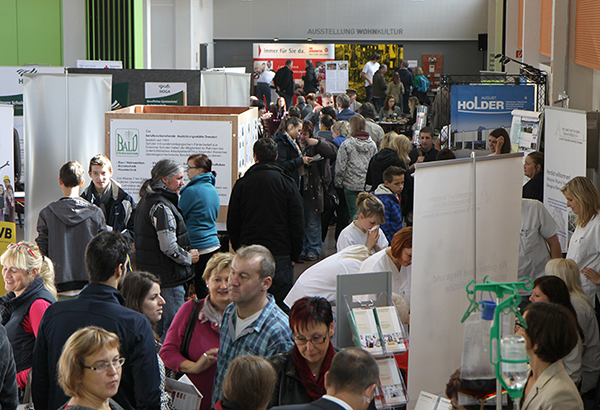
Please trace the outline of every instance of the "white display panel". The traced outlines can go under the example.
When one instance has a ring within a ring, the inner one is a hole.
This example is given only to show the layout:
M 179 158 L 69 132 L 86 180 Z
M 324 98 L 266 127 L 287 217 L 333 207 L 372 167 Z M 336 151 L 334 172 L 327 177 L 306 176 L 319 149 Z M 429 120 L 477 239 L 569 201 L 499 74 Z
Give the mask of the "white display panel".
M 560 189 L 575 176 L 586 176 L 586 113 L 581 111 L 550 107 L 545 107 L 545 156 L 544 161 L 545 165 L 544 184 L 544 204 L 559 226 L 558 238 L 563 252 L 567 251 L 568 243 L 574 227 L 575 216 L 566 205 L 566 200 Z M 569 229 L 569 220 L 571 220 L 571 229 Z

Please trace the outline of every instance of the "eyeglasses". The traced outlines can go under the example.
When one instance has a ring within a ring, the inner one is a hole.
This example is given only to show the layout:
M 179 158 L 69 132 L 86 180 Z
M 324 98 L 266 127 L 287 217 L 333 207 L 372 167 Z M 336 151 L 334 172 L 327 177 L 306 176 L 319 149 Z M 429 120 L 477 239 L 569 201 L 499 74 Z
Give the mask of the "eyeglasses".
M 525 327 L 517 320 L 515 320 L 514 329 L 515 334 L 517 332 L 519 328 L 521 328 L 525 329 Z
M 33 251 L 29 246 L 23 244 L 11 243 L 7 246 L 7 249 L 15 249 L 18 251 L 24 250 L 30 254 L 34 259 L 37 259 L 37 257 Z
M 187 166 L 186 168 L 188 169 L 186 170 L 197 169 L 201 167 L 193 167 Z
M 302 336 L 294 336 L 294 339 L 297 345 L 302 345 L 300 346 L 306 345 L 309 341 L 314 345 L 318 345 L 323 344 L 328 337 L 329 336 L 329 332 L 328 330 L 325 336 L 316 335 L 309 339 L 306 338 Z
M 115 369 L 119 368 L 124 364 L 125 360 L 125 358 L 120 357 L 122 358 L 115 359 L 111 362 L 108 362 L 102 363 L 97 366 L 89 366 L 83 365 L 84 368 L 93 370 L 97 372 L 106 372 L 109 368 L 111 366 L 115 368 Z

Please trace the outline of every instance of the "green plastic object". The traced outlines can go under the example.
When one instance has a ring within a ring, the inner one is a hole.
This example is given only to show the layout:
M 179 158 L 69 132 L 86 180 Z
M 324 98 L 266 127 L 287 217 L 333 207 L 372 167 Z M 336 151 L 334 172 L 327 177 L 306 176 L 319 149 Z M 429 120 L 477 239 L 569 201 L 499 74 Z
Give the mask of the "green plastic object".
M 501 363 L 524 363 L 529 361 L 529 357 L 524 360 L 509 360 L 501 358 L 500 339 L 500 315 L 503 313 L 507 314 L 514 313 L 517 318 L 524 328 L 528 328 L 518 308 L 521 300 L 518 290 L 523 289 L 529 291 L 533 289 L 533 281 L 529 278 L 525 278 L 525 282 L 505 282 L 501 283 L 488 280 L 488 276 L 485 276 L 482 284 L 476 284 L 475 280 L 470 281 L 466 286 L 467 298 L 471 302 L 460 323 L 465 321 L 471 313 L 482 310 L 481 303 L 476 300 L 476 291 L 493 292 L 499 300 L 504 299 L 497 306 L 494 313 L 494 323 L 490 331 L 490 361 L 495 368 L 495 374 L 497 378 L 513 400 L 522 397 L 523 389 L 516 389 L 510 388 L 506 384 L 501 376 Z M 496 346 L 497 360 L 493 359 L 494 345 Z

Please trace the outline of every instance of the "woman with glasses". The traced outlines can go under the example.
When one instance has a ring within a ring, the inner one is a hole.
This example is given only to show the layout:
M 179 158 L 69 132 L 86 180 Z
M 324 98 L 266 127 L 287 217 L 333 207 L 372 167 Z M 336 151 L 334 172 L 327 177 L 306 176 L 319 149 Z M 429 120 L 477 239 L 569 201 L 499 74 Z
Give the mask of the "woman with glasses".
M 220 203 L 219 195 L 215 186 L 216 172 L 212 170 L 212 161 L 206 154 L 196 154 L 190 156 L 187 161 L 187 175 L 189 179 L 188 184 L 181 189 L 180 194 L 179 206 L 182 212 L 188 231 L 192 247 L 199 250 L 199 259 L 194 268 L 195 272 L 194 284 L 197 298 L 202 299 L 208 295 L 206 283 L 203 278 L 204 270 L 209 259 L 221 249 L 220 242 L 217 235 L 216 220 L 218 216 Z
M 117 335 L 95 326 L 89 326 L 78 330 L 69 337 L 64 346 L 58 364 L 58 382 L 60 386 L 71 399 L 58 410 L 68 409 L 73 410 L 122 410 L 121 406 L 111 399 L 118 391 L 121 378 L 122 366 L 126 360 L 119 355 L 119 339 Z
M 154 330 L 162 317 L 165 301 L 161 294 L 160 280 L 154 275 L 147 272 L 131 272 L 126 275 L 121 288 L 121 293 L 125 299 L 125 307 L 126 307 L 144 315 L 148 320 Z M 160 386 L 161 394 L 161 410 L 169 410 L 173 409 L 171 396 L 165 389 L 166 376 L 164 363 L 158 355 L 162 346 L 160 339 L 155 332 L 155 342 L 160 374 L 161 380 Z
M 269 359 L 275 368 L 278 378 L 274 393 L 269 407 L 274 406 L 309 403 L 322 397 L 325 393 L 325 375 L 329 370 L 335 351 L 330 339 L 334 332 L 333 314 L 330 303 L 326 299 L 319 297 L 305 297 L 295 302 L 290 312 L 290 327 L 294 335 L 295 345 L 291 351 L 274 356 Z
M 51 260 L 43 256 L 36 245 L 26 242 L 9 244 L 7 249 L 0 258 L 0 262 L 3 266 L 2 273 L 7 293 L 0 298 L 0 309 L 1 323 L 6 329 L 8 338 L 11 343 L 17 371 L 17 380 L 19 388 L 24 391 L 32 365 L 33 350 L 39 326 L 43 315 L 49 305 L 55 301 L 56 295 L 56 290 L 54 282 L 54 269 Z
M 583 410 L 583 403 L 577 388 L 565 370 L 562 360 L 577 344 L 578 336 L 576 319 L 562 306 L 556 304 L 544 302 L 537 302 L 528 306 L 523 315 L 527 327 L 526 329 L 520 325 L 515 326 L 515 334 L 525 337 L 527 353 L 530 359 L 530 370 L 527 382 L 524 389 L 521 410 L 551 409 L 572 410 Z

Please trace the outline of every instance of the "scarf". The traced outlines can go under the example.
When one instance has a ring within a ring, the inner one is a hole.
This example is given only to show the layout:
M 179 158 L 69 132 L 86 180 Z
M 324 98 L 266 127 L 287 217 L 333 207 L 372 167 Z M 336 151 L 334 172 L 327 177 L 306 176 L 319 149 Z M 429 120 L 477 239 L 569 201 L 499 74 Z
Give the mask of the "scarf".
M 305 358 L 300 353 L 296 345 L 293 347 L 294 365 L 298 373 L 301 382 L 305 388 L 312 402 L 313 401 L 319 399 L 326 393 L 324 382 L 324 376 L 329 370 L 331 363 L 335 354 L 335 351 L 331 342 L 329 342 L 329 346 L 324 359 L 319 375 L 319 379 L 315 381 L 315 377 L 311 371 Z
M 221 327 L 222 321 L 222 316 L 219 312 L 210 302 L 210 295 L 205 298 L 201 311 L 200 309 L 198 320 L 202 323 L 209 321 L 213 330 L 219 332 Z

